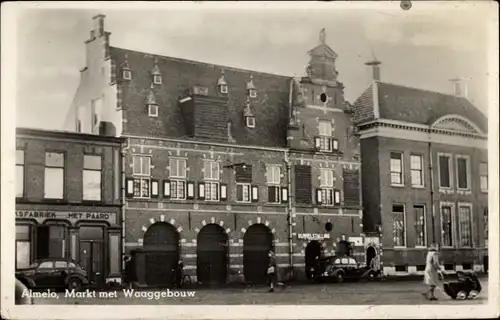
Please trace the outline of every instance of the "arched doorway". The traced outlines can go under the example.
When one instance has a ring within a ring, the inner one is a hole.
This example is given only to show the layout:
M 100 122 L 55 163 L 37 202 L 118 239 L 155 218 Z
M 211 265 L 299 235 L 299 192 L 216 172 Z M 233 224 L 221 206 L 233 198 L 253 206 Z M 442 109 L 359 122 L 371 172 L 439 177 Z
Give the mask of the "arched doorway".
M 226 282 L 228 258 L 228 236 L 223 228 L 217 224 L 208 224 L 200 230 L 197 239 L 197 277 L 198 281 L 205 285 L 222 284 Z
M 143 243 L 143 247 L 145 255 L 145 281 L 147 285 L 152 286 L 166 287 L 171 286 L 174 282 L 174 271 L 177 265 L 179 257 L 179 234 L 174 226 L 165 222 L 156 222 L 148 228 L 144 235 Z
M 313 240 L 309 242 L 310 243 L 306 246 L 305 253 L 305 266 L 307 279 L 311 277 L 310 269 L 317 263 L 317 259 L 321 258 L 323 249 L 321 244 L 319 241 Z
M 372 260 L 376 255 L 376 251 L 374 247 L 372 246 L 371 246 L 367 248 L 366 253 L 366 265 L 369 266 Z
M 341 240 L 343 241 L 338 242 L 337 244 L 337 248 L 336 252 L 337 256 L 351 256 L 352 252 L 352 248 L 351 244 L 347 241 Z
M 273 234 L 265 224 L 254 224 L 248 228 L 244 235 L 243 256 L 244 275 L 246 283 L 257 284 L 263 284 L 267 282 L 267 270 L 269 261 L 269 257 L 268 255 L 269 251 L 273 249 Z

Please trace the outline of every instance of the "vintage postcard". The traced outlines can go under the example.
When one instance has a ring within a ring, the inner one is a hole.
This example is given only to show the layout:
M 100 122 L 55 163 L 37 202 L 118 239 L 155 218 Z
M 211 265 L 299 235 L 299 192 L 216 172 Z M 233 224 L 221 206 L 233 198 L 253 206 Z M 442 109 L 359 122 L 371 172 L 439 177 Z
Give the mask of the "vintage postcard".
M 270 319 L 483 318 L 499 317 L 498 92 L 498 3 L 493 1 L 207 2 L 11 2 L 2 4 L 2 26 L 1 315 L 8 319 Z

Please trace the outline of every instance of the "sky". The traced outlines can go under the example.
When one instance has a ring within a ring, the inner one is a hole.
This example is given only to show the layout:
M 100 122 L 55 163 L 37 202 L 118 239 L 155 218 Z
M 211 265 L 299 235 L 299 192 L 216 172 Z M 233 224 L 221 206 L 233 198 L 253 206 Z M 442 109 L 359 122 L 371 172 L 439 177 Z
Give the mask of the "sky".
M 372 58 L 373 53 L 381 62 L 381 81 L 446 93 L 453 93 L 452 85 L 448 80 L 457 76 L 467 78 L 468 98 L 486 114 L 488 107 L 488 56 L 493 44 L 488 38 L 490 18 L 487 11 L 493 8 L 482 3 L 433 2 L 429 3 L 415 2 L 409 11 L 402 10 L 398 1 L 374 5 L 344 4 L 325 2 L 270 4 L 263 3 L 225 6 L 199 3 L 176 5 L 169 3 L 142 3 L 140 8 L 119 7 L 99 4 L 99 8 L 73 4 L 64 9 L 42 5 L 17 12 L 17 33 L 16 126 L 50 129 L 62 129 L 66 115 L 79 83 L 79 70 L 85 66 L 85 43 L 92 28 L 92 17 L 100 12 L 106 15 L 105 30 L 112 32 L 110 40 L 112 46 L 175 57 L 289 76 L 303 76 L 308 62 L 307 52 L 319 43 L 319 30 L 326 28 L 326 43 L 339 55 L 336 62 L 340 81 L 344 83 L 346 99 L 352 103 L 369 85 L 372 71 L 363 64 Z

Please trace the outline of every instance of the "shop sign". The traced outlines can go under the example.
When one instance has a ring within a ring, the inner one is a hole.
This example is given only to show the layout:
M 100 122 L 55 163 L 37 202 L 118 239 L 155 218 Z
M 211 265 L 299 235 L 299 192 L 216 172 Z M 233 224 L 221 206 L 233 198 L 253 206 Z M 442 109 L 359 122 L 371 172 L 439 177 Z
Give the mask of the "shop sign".
M 300 233 L 296 236 L 298 236 L 298 239 L 307 240 L 307 241 L 318 240 L 322 240 L 329 239 L 331 238 L 330 234 L 326 234 L 310 233 Z
M 47 219 L 57 219 L 68 220 L 74 222 L 81 220 L 106 221 L 112 224 L 116 224 L 116 213 L 94 212 L 76 212 L 54 211 L 23 210 L 16 210 L 16 218 L 34 219 L 38 221 L 43 221 Z

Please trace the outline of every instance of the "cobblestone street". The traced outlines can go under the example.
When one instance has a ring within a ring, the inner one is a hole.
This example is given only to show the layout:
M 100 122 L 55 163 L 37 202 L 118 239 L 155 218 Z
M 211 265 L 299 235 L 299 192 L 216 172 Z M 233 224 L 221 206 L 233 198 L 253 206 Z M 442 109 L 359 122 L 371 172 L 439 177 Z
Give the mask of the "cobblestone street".
M 369 283 L 365 282 L 336 284 L 318 284 L 298 285 L 279 289 L 274 293 L 268 293 L 266 287 L 249 288 L 201 289 L 195 290 L 194 297 L 169 297 L 147 299 L 146 294 L 153 294 L 153 291 L 143 291 L 144 298 L 126 298 L 122 290 L 117 290 L 117 298 L 65 298 L 63 293 L 59 293 L 59 299 L 35 299 L 35 304 L 102 304 L 121 305 L 132 304 L 136 305 L 145 304 L 207 304 L 211 305 L 238 304 L 328 304 L 340 305 L 379 304 L 456 304 L 460 305 L 467 304 L 477 304 L 486 303 L 488 294 L 488 285 L 486 277 L 482 281 L 483 290 L 476 300 L 460 301 L 454 301 L 438 289 L 436 295 L 440 301 L 428 301 L 420 294 L 425 290 L 425 286 L 419 281 L 379 282 Z

